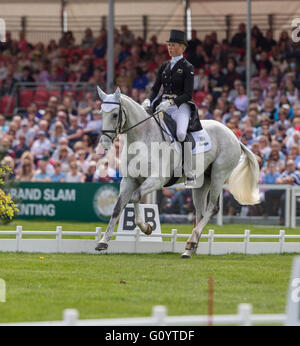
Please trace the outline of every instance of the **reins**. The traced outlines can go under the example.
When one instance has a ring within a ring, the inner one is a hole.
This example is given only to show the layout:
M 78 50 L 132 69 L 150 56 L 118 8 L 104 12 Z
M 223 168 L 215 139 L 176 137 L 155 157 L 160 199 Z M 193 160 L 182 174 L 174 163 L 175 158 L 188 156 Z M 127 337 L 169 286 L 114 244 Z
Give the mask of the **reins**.
M 125 117 L 126 118 L 127 118 L 126 114 L 124 110 L 122 110 L 122 106 L 120 102 L 116 102 L 104 101 L 103 104 L 115 104 L 119 106 L 118 122 L 117 127 L 115 130 L 102 130 L 103 135 L 105 135 L 110 138 L 111 141 L 115 140 L 107 133 L 112 133 L 117 135 L 119 134 L 123 134 L 138 126 L 151 118 L 155 118 L 154 119 L 162 131 L 168 134 L 168 132 L 164 129 L 163 128 L 160 123 L 155 116 L 159 113 L 157 112 L 156 112 L 139 122 L 126 129 L 122 130 L 122 113 L 124 113 Z

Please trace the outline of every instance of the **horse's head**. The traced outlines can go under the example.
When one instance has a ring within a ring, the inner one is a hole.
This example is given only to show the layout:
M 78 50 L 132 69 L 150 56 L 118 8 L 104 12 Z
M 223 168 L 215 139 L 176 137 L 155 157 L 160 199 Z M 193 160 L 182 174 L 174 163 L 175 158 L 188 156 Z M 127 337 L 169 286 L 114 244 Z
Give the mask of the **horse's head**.
M 102 102 L 101 108 L 103 125 L 102 135 L 100 139 L 100 142 L 104 149 L 110 149 L 116 136 L 120 133 L 125 121 L 122 116 L 121 93 L 119 87 L 117 89 L 115 93 L 108 95 L 104 92 L 97 85 L 98 94 Z

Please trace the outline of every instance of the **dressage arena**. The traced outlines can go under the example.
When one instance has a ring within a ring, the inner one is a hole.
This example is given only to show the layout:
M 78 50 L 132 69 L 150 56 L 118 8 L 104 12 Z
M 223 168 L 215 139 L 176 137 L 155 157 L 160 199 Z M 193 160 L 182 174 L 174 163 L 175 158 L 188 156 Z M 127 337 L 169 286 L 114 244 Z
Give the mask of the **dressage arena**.
M 181 259 L 179 254 L 183 249 L 191 225 L 162 225 L 163 244 L 153 241 L 142 242 L 142 234 L 136 231 L 134 241 L 112 240 L 111 249 L 108 253 L 96 253 L 93 249 L 100 236 L 103 225 L 93 228 L 95 224 L 76 224 L 64 223 L 56 228 L 54 223 L 23 222 L 23 227 L 8 225 L 1 228 L 0 235 L 1 278 L 6 284 L 6 300 L 1 305 L 0 323 L 57 321 L 56 323 L 71 324 L 79 318 L 81 323 L 100 325 L 158 325 L 161 317 L 167 324 L 207 325 L 210 321 L 208 317 L 209 278 L 213 277 L 213 306 L 214 324 L 248 324 L 247 316 L 254 314 L 251 318 L 251 323 L 265 324 L 285 324 L 285 312 L 294 252 L 299 252 L 299 231 L 283 230 L 279 228 L 267 229 L 257 226 L 242 232 L 243 226 L 221 226 L 211 225 L 211 230 L 205 231 L 199 245 L 198 254 L 187 260 Z M 165 310 L 160 310 L 155 306 L 163 306 Z

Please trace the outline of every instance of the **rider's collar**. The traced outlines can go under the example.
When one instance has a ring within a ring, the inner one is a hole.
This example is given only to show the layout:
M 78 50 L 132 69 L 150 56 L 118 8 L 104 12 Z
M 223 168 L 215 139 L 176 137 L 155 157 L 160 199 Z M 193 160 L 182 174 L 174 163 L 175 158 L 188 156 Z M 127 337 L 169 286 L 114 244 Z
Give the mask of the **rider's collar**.
M 171 60 L 171 64 L 172 66 L 177 63 L 177 62 L 183 58 L 183 55 L 179 55 L 181 56 L 172 57 Z

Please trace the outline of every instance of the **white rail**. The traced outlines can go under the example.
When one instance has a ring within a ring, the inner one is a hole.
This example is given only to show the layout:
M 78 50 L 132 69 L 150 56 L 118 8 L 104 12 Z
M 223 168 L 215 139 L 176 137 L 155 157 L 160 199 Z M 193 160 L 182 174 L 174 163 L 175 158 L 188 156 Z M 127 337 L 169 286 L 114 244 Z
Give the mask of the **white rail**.
M 15 230 L 0 231 L 0 251 L 25 252 L 38 252 L 53 253 L 57 252 L 78 253 L 96 253 L 95 246 L 103 234 L 101 227 L 96 227 L 95 232 L 75 231 L 63 231 L 61 226 L 57 226 L 55 231 L 23 231 L 22 226 L 17 226 Z M 243 234 L 215 234 L 215 231 L 211 229 L 207 234 L 203 234 L 197 250 L 197 254 L 218 254 L 239 253 L 250 254 L 273 253 L 300 253 L 300 235 L 295 234 L 289 235 L 285 235 L 285 230 L 280 230 L 278 234 L 251 234 L 251 230 L 245 230 Z M 190 234 L 178 234 L 177 229 L 173 229 L 172 233 L 154 234 L 146 237 L 138 228 L 133 232 L 116 232 L 113 236 L 126 237 L 131 236 L 132 240 L 112 240 L 109 245 L 107 252 L 112 253 L 154 253 L 167 252 L 180 253 L 184 251 L 185 246 L 185 242 L 179 240 L 187 240 Z M 87 239 L 66 239 L 65 236 L 93 236 L 95 240 Z M 168 240 L 166 241 L 150 241 L 157 236 Z M 266 242 L 250 240 L 261 240 L 266 238 Z M 56 238 L 49 239 L 49 235 Z M 15 235 L 15 239 L 10 237 Z M 30 238 L 26 238 L 26 236 L 31 236 Z M 32 236 L 37 236 L 36 238 L 32 238 Z M 228 242 L 228 239 L 234 240 Z M 285 240 L 294 240 L 293 242 Z M 272 239 L 278 241 L 270 241 Z
M 63 321 L 28 322 L 14 323 L 0 324 L 0 325 L 13 326 L 86 326 L 181 326 L 208 325 L 210 321 L 214 325 L 234 325 L 249 326 L 253 324 L 263 324 L 267 325 L 278 324 L 284 324 L 286 319 L 286 314 L 252 314 L 252 305 L 244 303 L 238 305 L 238 313 L 235 315 L 216 315 L 210 316 L 206 315 L 184 316 L 167 316 L 167 308 L 164 306 L 154 306 L 152 310 L 152 317 L 146 317 L 106 319 L 79 320 L 79 312 L 75 309 L 66 309 L 63 313 Z

